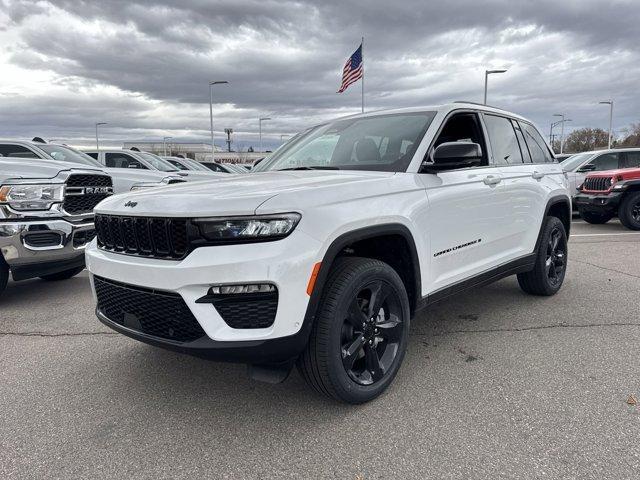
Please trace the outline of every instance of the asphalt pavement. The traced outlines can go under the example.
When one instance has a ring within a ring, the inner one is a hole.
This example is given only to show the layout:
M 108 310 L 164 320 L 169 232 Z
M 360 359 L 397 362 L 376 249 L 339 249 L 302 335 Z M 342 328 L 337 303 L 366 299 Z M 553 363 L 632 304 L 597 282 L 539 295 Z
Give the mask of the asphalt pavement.
M 147 346 L 110 331 L 96 320 L 86 272 L 66 282 L 48 283 L 38 280 L 10 284 L 0 302 L 0 478 L 330 478 L 345 479 L 490 478 L 640 478 L 640 406 L 632 405 L 634 396 L 640 401 L 640 234 L 627 231 L 616 220 L 599 227 L 576 221 L 570 243 L 569 268 L 563 289 L 553 298 L 539 298 L 522 294 L 514 277 L 469 292 L 423 311 L 413 321 L 410 347 L 403 366 L 388 393 L 363 406 L 345 406 L 315 395 L 295 372 L 284 384 L 270 385 L 248 380 L 244 366 L 209 362 Z

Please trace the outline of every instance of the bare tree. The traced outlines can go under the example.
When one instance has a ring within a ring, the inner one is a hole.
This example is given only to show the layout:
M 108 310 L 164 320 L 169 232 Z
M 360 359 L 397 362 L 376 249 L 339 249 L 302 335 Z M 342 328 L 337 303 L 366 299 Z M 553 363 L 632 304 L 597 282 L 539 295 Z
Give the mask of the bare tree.
M 606 148 L 608 144 L 608 132 L 599 128 L 583 128 L 574 131 L 566 137 L 564 144 L 564 152 L 576 153 Z M 616 143 L 615 139 L 612 145 L 613 147 Z

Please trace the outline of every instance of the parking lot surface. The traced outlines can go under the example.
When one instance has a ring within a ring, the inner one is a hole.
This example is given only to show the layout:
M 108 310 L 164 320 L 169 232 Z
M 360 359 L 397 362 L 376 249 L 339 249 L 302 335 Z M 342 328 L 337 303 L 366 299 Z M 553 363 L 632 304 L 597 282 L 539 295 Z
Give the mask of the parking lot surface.
M 414 320 L 408 355 L 391 389 L 379 399 L 362 406 L 344 406 L 313 394 L 295 371 L 285 383 L 273 386 L 248 380 L 242 365 L 214 363 L 157 349 L 111 332 L 96 320 L 86 272 L 66 282 L 48 283 L 37 280 L 10 284 L 0 302 L 0 478 L 8 478 L 336 478 L 640 478 L 640 408 L 627 402 L 631 394 L 640 400 L 640 317 L 640 234 L 627 231 L 616 221 L 594 227 L 576 220 L 571 234 L 569 270 L 563 288 L 555 297 L 542 298 L 523 295 L 514 276 L 423 310 Z

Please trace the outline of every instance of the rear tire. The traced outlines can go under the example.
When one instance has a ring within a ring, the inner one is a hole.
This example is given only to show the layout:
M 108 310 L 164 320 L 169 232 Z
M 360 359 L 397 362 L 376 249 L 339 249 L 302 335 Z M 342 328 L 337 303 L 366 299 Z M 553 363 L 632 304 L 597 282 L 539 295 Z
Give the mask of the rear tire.
M 409 303 L 405 287 L 398 274 L 386 263 L 372 259 L 351 257 L 337 259 L 327 280 L 318 309 L 308 345 L 297 361 L 298 370 L 307 383 L 318 392 L 342 402 L 358 404 L 372 400 L 385 391 L 394 379 L 402 362 L 407 348 L 410 317 Z
M 85 267 L 77 267 L 72 269 L 71 269 L 60 272 L 54 274 L 46 275 L 39 277 L 43 280 L 48 281 L 60 281 L 69 279 L 77 275 L 83 271 Z
M 624 197 L 620 205 L 618 215 L 621 223 L 627 228 L 633 230 L 640 230 L 640 191 L 627 193 Z
M 9 274 L 9 268 L 7 264 L 4 260 L 1 254 L 0 257 L 0 296 L 6 288 L 8 282 Z
M 556 217 L 546 217 L 542 227 L 542 231 L 539 245 L 536 255 L 536 261 L 533 270 L 517 275 L 518 282 L 524 292 L 535 295 L 550 296 L 555 294 L 561 287 L 565 276 L 568 257 L 568 245 L 565 227 L 561 220 Z
M 580 217 L 588 223 L 593 224 L 604 224 L 613 218 L 613 214 L 602 214 L 586 211 L 579 211 Z

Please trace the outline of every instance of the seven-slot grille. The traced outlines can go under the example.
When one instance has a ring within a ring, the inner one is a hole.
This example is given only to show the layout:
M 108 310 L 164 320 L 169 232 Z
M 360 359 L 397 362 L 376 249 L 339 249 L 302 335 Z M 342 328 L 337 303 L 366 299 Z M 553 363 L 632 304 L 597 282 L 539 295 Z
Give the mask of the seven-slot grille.
M 77 215 L 91 213 L 96 205 L 113 193 L 112 178 L 106 175 L 82 174 L 71 174 L 67 180 L 65 186 L 65 195 L 63 207 L 66 212 L 73 215 Z
M 96 214 L 95 219 L 95 225 L 98 241 L 98 246 L 102 249 L 114 252 L 155 258 L 174 259 L 181 259 L 185 257 L 189 249 L 187 234 L 187 219 L 158 218 L 152 217 L 133 217 Z
M 611 177 L 587 177 L 584 182 L 583 187 L 584 190 L 595 191 L 606 191 L 610 188 L 612 183 L 611 181 Z
M 202 337 L 206 334 L 180 295 L 173 292 L 158 291 L 129 285 L 99 277 L 94 275 L 94 283 L 97 299 L 97 308 L 100 313 L 109 320 L 130 329 L 149 335 L 178 342 L 189 342 Z

